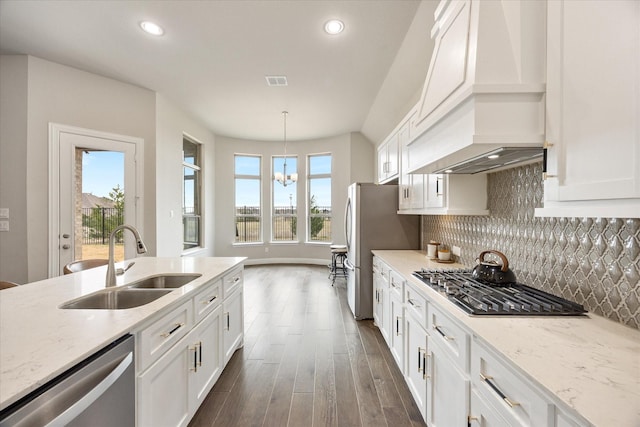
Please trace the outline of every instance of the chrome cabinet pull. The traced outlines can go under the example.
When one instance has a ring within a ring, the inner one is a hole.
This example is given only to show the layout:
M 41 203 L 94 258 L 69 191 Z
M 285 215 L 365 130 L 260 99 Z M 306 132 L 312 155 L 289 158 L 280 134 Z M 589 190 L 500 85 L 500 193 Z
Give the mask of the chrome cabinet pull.
M 225 312 L 227 327 L 227 331 L 231 330 L 230 329 L 230 312 Z
M 207 300 L 208 299 L 203 300 L 202 303 L 206 305 L 211 303 L 219 297 L 216 295 L 214 296 Z
M 184 326 L 184 323 L 176 323 L 173 328 L 167 332 L 162 333 L 161 335 L 163 338 L 167 338 L 183 326 Z
M 396 316 L 396 336 L 399 336 L 400 335 L 399 330 L 399 321 L 400 317 L 398 316 Z
M 429 379 L 430 377 L 431 376 L 426 373 L 428 372 L 426 362 L 431 356 L 428 352 L 427 354 L 427 350 L 425 348 L 423 355 L 423 368 L 424 366 L 423 373 L 423 379 Z
M 516 406 L 520 406 L 520 403 L 513 401 L 506 396 L 491 380 L 493 380 L 493 376 L 488 376 L 482 373 L 479 374 L 482 381 L 487 383 L 496 393 L 500 398 L 506 402 L 508 406 L 512 408 Z
M 193 364 L 191 368 L 189 370 L 193 372 L 197 372 L 198 365 L 197 360 L 198 353 L 197 348 L 197 344 L 196 344 L 192 347 L 188 347 L 188 351 L 193 351 Z
M 198 366 L 202 366 L 202 343 L 200 340 L 197 345 L 198 349 Z
M 442 331 L 440 326 L 434 324 L 433 329 L 435 329 L 445 340 L 450 341 L 456 340 L 455 339 L 455 337 L 452 337 L 447 335 Z

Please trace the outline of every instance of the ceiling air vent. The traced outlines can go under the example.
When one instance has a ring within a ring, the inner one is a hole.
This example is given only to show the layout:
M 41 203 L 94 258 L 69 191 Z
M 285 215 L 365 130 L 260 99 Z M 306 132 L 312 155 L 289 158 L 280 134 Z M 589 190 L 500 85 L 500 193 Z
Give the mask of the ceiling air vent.
M 265 76 L 268 86 L 286 86 L 288 85 L 287 78 L 286 76 Z

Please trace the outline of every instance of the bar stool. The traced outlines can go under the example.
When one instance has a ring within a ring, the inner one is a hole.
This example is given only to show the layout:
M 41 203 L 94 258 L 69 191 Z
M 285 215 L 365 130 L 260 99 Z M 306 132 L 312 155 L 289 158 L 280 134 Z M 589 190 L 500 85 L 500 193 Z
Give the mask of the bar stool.
M 347 257 L 347 247 L 344 245 L 331 245 L 330 248 L 332 257 L 331 260 L 331 264 L 329 265 L 330 271 L 329 277 L 332 281 L 332 286 L 333 286 L 337 277 L 347 278 L 348 271 L 345 264 L 345 261 Z

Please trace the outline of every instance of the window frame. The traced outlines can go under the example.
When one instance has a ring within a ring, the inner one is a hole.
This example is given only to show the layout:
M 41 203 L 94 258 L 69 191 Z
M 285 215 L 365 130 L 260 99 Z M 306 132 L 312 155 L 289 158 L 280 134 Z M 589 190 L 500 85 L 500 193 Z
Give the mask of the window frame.
M 279 244 L 293 244 L 300 243 L 300 238 L 299 234 L 300 228 L 298 224 L 298 189 L 299 179 L 296 181 L 295 192 L 296 203 L 293 205 L 294 213 L 286 214 L 275 214 L 275 189 L 277 185 L 282 185 L 275 180 L 275 159 L 295 159 L 296 165 L 295 171 L 288 171 L 289 174 L 294 173 L 298 173 L 299 160 L 297 155 L 271 155 L 271 189 L 270 193 L 271 199 L 270 222 L 271 230 L 270 243 Z M 294 239 L 284 240 L 286 239 L 276 240 L 275 237 L 275 221 L 277 217 L 284 218 L 293 218 L 296 222 L 296 234 Z
M 264 244 L 264 240 L 263 199 L 263 178 L 262 174 L 263 168 L 263 156 L 259 154 L 239 153 L 234 153 L 233 160 L 234 175 L 233 186 L 234 201 L 232 209 L 233 209 L 234 226 L 237 226 L 238 222 L 237 221 L 238 217 L 249 218 L 257 218 L 259 223 L 258 236 L 256 241 L 237 241 L 237 234 L 231 245 L 237 246 L 258 245 Z M 259 202 L 258 209 L 259 214 L 238 214 L 237 209 L 237 179 L 258 180 L 258 198 Z M 238 174 L 236 170 L 236 157 L 244 157 L 257 158 L 259 161 L 258 171 L 257 175 L 243 174 Z
M 202 190 L 203 186 L 203 144 L 187 134 L 183 134 L 182 143 L 182 220 L 182 253 L 187 253 L 200 250 L 204 248 L 203 239 L 204 234 L 203 217 L 203 194 Z M 185 203 L 185 189 L 186 179 L 185 168 L 192 170 L 195 177 L 193 210 L 194 212 L 190 214 L 185 213 L 186 208 Z M 186 233 L 187 219 L 196 219 L 197 227 L 197 242 L 188 242 L 193 244 L 187 248 Z M 194 157 L 194 162 L 191 163 L 185 160 L 185 151 L 184 149 L 185 143 L 193 145 L 196 153 Z
M 333 231 L 333 226 L 327 240 L 312 240 L 311 236 L 312 228 L 312 218 L 318 217 L 323 218 L 328 218 L 332 224 L 333 222 L 333 203 L 331 202 L 329 214 L 311 214 L 311 200 L 312 196 L 311 191 L 311 181 L 315 179 L 330 179 L 331 199 L 333 199 L 333 179 L 332 175 L 334 158 L 332 152 L 324 152 L 320 153 L 316 153 L 308 154 L 306 163 L 307 171 L 305 203 L 306 203 L 305 215 L 306 229 L 305 243 L 309 244 L 330 245 L 332 241 Z M 328 173 L 312 174 L 311 169 L 311 159 L 314 157 L 320 157 L 323 156 L 330 156 L 331 171 Z

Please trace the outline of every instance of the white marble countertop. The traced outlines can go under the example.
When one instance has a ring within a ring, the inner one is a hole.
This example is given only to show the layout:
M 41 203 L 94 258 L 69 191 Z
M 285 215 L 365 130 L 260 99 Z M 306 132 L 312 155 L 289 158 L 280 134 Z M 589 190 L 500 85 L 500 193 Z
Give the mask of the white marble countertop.
M 220 276 L 246 259 L 242 257 L 212 258 L 194 258 L 190 257 L 170 258 L 141 257 L 135 259 L 135 265 L 122 276 L 117 277 L 117 287 L 153 275 L 163 273 L 199 273 L 203 275 L 188 284 L 148 304 L 135 308 L 119 310 L 58 309 L 59 304 L 105 288 L 106 266 L 0 291 L 0 409 L 3 409 L 118 338 L 131 331 L 158 311 L 178 304 L 207 282 Z
M 391 251 L 377 250 L 372 252 L 381 258 L 393 269 L 424 291 L 427 296 L 453 317 L 472 330 L 473 334 L 491 346 L 518 367 L 520 371 L 534 383 L 556 396 L 558 400 L 596 426 L 640 427 L 640 331 L 596 315 L 572 317 L 494 317 L 469 316 L 443 296 L 410 274 L 422 267 L 443 269 L 442 265 L 427 260 L 423 251 Z

